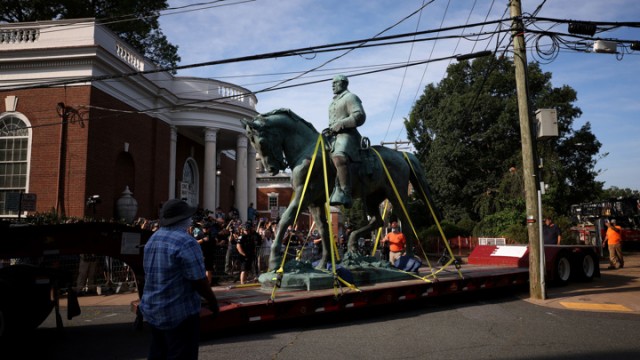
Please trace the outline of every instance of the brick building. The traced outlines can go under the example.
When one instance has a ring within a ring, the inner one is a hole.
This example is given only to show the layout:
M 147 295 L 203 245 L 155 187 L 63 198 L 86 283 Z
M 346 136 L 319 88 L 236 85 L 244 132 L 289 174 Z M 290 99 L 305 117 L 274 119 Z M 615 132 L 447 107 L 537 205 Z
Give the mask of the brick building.
M 294 190 L 291 184 L 291 177 L 290 173 L 282 172 L 274 176 L 264 170 L 260 164 L 257 165 L 258 171 L 256 183 L 257 189 L 257 197 L 256 208 L 259 217 L 269 221 L 273 221 L 279 219 L 282 214 L 290 203 L 294 194 Z M 344 225 L 344 220 L 339 207 L 331 206 L 331 220 L 333 233 L 338 234 L 342 233 Z M 313 224 L 313 218 L 307 209 L 301 209 L 298 219 L 297 224 L 298 229 L 304 229 L 308 230 Z
M 36 212 L 56 211 L 60 214 L 77 217 L 120 218 L 116 203 L 128 187 L 138 204 L 137 217 L 156 218 L 160 204 L 170 198 L 183 198 L 193 205 L 212 210 L 216 207 L 246 209 L 249 203 L 257 203 L 255 151 L 248 143 L 240 119 L 255 117 L 257 98 L 245 89 L 235 85 L 210 79 L 175 76 L 159 69 L 111 32 L 90 19 L 0 24 L 0 179 L 0 217 L 18 217 L 18 212 L 11 203 L 17 193 L 36 194 Z M 94 206 L 86 206 L 94 196 L 101 200 Z M 241 217 L 246 220 L 246 211 L 241 211 Z

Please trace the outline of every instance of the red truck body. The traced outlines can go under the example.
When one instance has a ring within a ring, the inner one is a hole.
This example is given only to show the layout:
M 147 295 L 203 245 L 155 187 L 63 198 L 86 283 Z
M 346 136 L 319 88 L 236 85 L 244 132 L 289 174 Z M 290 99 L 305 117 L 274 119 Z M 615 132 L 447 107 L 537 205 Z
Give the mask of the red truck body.
M 570 229 L 574 237 L 579 244 L 592 245 L 602 249 L 606 231 L 605 221 L 615 219 L 618 225 L 622 227 L 622 243 L 623 247 L 630 247 L 640 245 L 640 199 L 632 197 L 627 197 L 572 205 L 571 210 L 572 221 L 577 224 Z

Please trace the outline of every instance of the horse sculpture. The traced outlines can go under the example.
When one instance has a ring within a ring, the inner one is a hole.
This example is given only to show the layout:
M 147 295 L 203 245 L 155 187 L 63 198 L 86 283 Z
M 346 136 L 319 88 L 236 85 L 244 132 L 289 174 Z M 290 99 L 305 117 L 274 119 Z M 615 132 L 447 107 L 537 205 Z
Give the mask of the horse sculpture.
M 308 208 L 322 238 L 322 255 L 316 267 L 324 270 L 330 260 L 330 248 L 331 244 L 327 220 L 325 212 L 326 196 L 322 153 L 317 154 L 310 178 L 303 199 L 303 190 L 319 136 L 321 136 L 312 125 L 288 109 L 278 109 L 258 116 L 251 120 L 243 120 L 249 140 L 260 155 L 265 168 L 274 175 L 289 167 L 292 171 L 292 183 L 295 195 L 281 217 L 271 250 L 269 266 L 271 270 L 278 269 L 282 260 L 282 241 L 287 229 L 293 222 L 298 208 Z M 401 152 L 381 146 L 373 146 L 380 155 L 388 172 L 384 168 L 378 157 L 371 149 L 363 150 L 363 162 L 369 162 L 368 166 L 359 166 L 353 178 L 353 197 L 361 199 L 366 213 L 370 218 L 368 225 L 351 232 L 347 243 L 348 251 L 356 253 L 358 238 L 384 225 L 378 206 L 386 199 L 390 201 L 403 224 L 409 224 L 408 220 L 403 212 L 401 202 L 406 206 L 409 182 L 416 189 L 423 188 L 429 200 L 432 204 L 422 168 L 417 158 L 412 153 L 406 153 L 406 157 Z M 335 169 L 331 160 L 326 163 L 328 188 L 332 189 L 334 185 Z M 407 254 L 412 255 L 414 234 L 406 234 L 408 240 Z M 325 147 L 325 158 L 329 159 L 329 149 Z M 394 183 L 397 190 L 392 189 Z

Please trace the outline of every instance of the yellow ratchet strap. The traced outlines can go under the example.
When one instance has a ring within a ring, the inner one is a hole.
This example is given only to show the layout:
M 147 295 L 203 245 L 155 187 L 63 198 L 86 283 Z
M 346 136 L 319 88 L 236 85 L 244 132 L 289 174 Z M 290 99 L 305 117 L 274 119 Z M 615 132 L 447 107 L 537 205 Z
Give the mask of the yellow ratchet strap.
M 338 282 L 341 282 L 353 290 L 360 291 L 355 285 L 346 281 L 337 275 L 336 268 L 336 259 L 339 259 L 336 242 L 333 235 L 332 219 L 329 201 L 330 197 L 329 196 L 328 177 L 326 153 L 322 135 L 320 133 L 319 137 L 319 141 L 322 145 L 323 169 L 325 192 L 325 216 L 327 219 L 327 225 L 329 229 L 329 234 L 331 246 L 330 245 L 331 251 L 332 271 L 334 278 L 338 280 L 338 281 L 334 281 L 334 295 L 337 299 L 339 295 Z
M 421 183 L 418 182 L 419 187 L 422 195 L 425 201 L 436 224 L 442 239 L 449 253 L 450 257 L 449 261 L 441 268 L 436 272 L 436 274 L 443 270 L 447 266 L 451 265 L 455 261 L 455 257 L 448 241 L 446 237 L 439 221 L 431 204 Z M 416 178 L 419 178 L 406 152 L 403 152 L 403 155 L 407 161 L 410 166 L 412 172 Z M 461 279 L 463 276 L 459 267 L 456 267 L 458 273 Z
M 327 161 L 325 151 L 322 150 L 323 166 L 323 171 L 325 194 L 325 198 L 326 200 L 324 205 L 325 215 L 327 219 L 327 224 L 329 232 L 330 242 L 332 245 L 330 246 L 331 250 L 332 273 L 334 278 L 334 297 L 337 298 L 339 297 L 338 289 L 339 285 L 338 281 L 335 280 L 339 278 L 337 275 L 336 268 L 336 254 L 338 253 L 336 245 L 333 245 L 335 242 L 333 238 L 332 220 L 329 201 L 328 173 L 327 168 Z M 320 133 L 319 140 L 322 144 L 323 150 L 324 150 L 324 142 Z M 320 269 L 323 271 L 325 269 Z
M 299 215 L 312 171 L 317 155 L 318 150 L 320 145 L 323 144 L 322 139 L 322 135 L 320 135 L 316 144 L 309 168 L 307 174 L 305 181 L 300 199 L 296 210 L 296 214 L 294 218 L 293 225 L 297 224 L 297 219 Z M 276 289 L 280 287 L 281 283 L 284 273 L 284 266 L 290 243 L 290 239 L 292 234 L 290 234 L 287 243 L 280 267 L 276 272 L 276 283 L 273 288 L 271 297 L 271 301 L 275 300 Z M 323 159 L 324 157 L 324 150 L 323 152 Z
M 377 250 L 378 245 L 380 240 L 382 229 L 382 227 L 379 227 L 377 231 L 376 237 L 373 248 L 371 256 L 374 256 Z M 385 205 L 383 210 L 382 219 L 384 225 L 384 221 L 389 204 L 389 200 L 385 200 Z
M 419 243 L 419 238 L 411 220 L 405 205 L 402 200 L 400 196 L 393 180 L 388 170 L 384 161 L 379 153 L 376 149 L 372 147 L 371 150 L 373 150 L 380 160 L 382 166 L 395 194 L 399 204 L 400 204 L 404 214 L 414 235 L 417 242 Z M 423 248 L 423 255 L 433 275 L 433 270 L 431 265 L 426 255 Z

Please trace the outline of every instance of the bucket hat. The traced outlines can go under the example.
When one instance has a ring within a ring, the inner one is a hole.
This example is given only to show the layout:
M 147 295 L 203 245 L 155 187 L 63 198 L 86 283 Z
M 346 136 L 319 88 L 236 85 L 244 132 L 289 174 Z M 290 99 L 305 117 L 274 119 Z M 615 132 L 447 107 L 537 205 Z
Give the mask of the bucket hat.
M 160 220 L 160 226 L 166 227 L 174 224 L 180 221 L 188 218 L 195 214 L 197 210 L 197 208 L 189 206 L 185 201 L 176 199 L 169 200 L 162 206 Z

